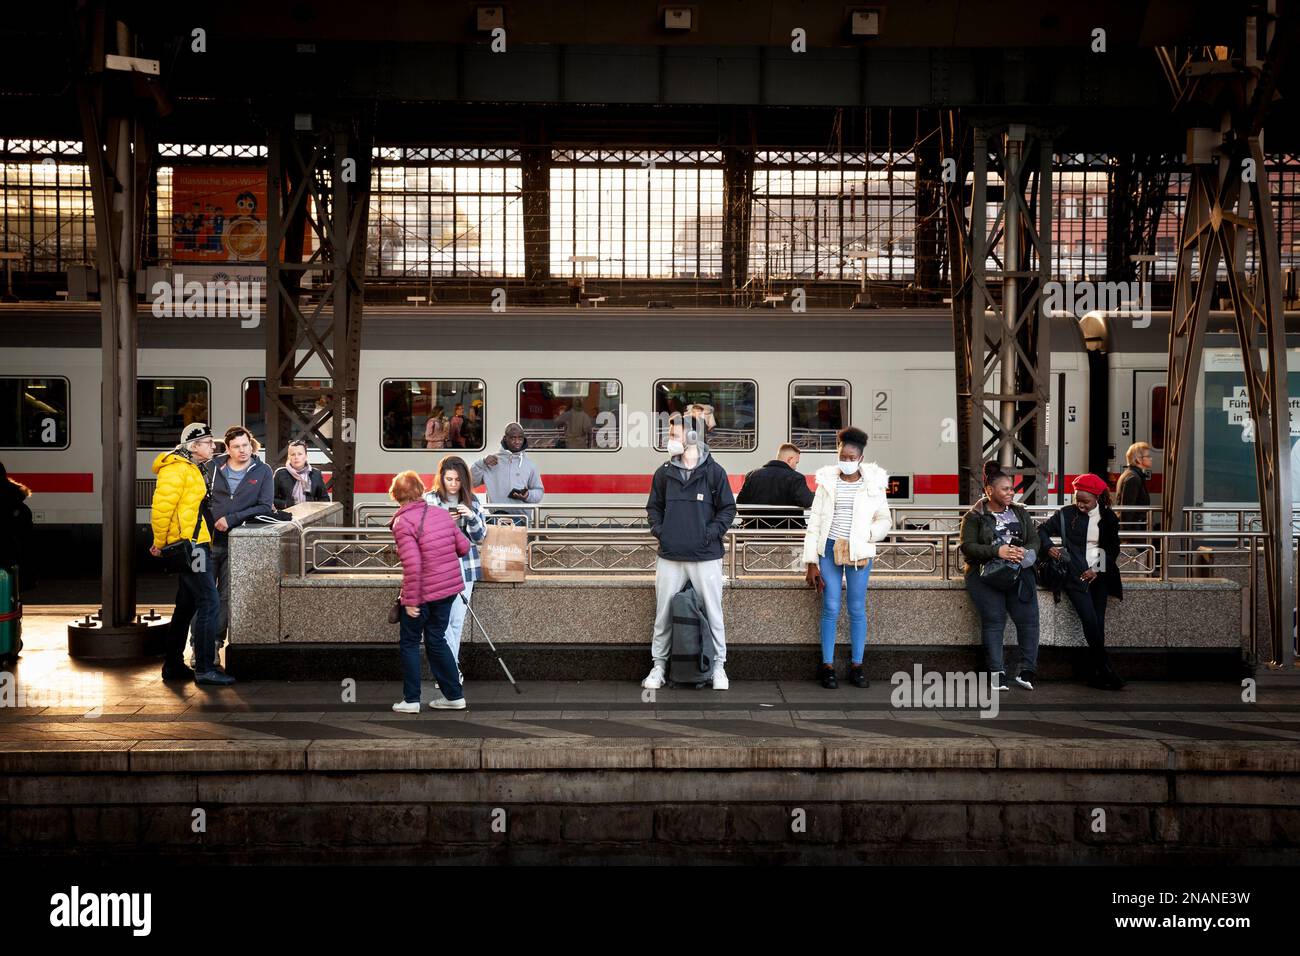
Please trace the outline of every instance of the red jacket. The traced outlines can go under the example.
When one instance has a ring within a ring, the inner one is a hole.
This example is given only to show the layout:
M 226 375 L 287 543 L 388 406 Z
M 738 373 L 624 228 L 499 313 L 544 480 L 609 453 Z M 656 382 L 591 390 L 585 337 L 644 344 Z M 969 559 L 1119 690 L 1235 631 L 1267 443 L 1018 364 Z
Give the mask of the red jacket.
M 399 509 L 391 524 L 403 571 L 401 602 L 403 606 L 413 607 L 460 593 L 465 588 L 459 557 L 468 553 L 471 544 L 445 509 L 427 506 L 422 500 L 408 503 Z M 423 534 L 418 533 L 425 508 Z

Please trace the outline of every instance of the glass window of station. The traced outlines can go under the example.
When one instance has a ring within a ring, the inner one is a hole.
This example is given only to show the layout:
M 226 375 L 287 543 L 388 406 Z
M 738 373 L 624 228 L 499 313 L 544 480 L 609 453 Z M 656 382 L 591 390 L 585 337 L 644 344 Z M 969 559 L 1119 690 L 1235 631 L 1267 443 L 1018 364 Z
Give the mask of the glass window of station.
M 65 378 L 43 377 L 0 377 L 0 447 L 12 449 L 40 448 L 45 449 L 66 449 L 68 445 L 68 418 L 69 384 Z
M 259 443 L 265 446 L 267 438 L 266 417 L 268 403 L 265 378 L 249 378 L 243 382 L 243 425 L 252 433 Z M 310 421 L 324 404 L 324 398 L 308 395 L 294 397 L 294 407 L 303 419 Z M 330 378 L 316 379 L 295 379 L 295 385 L 304 388 L 326 388 L 332 383 Z M 325 437 L 330 438 L 333 433 L 333 421 L 325 421 L 320 428 Z M 318 443 L 311 439 L 309 445 L 314 446 Z
M 182 429 L 195 422 L 212 424 L 209 417 L 210 399 L 210 383 L 204 378 L 163 378 L 139 377 L 136 384 L 136 442 L 139 449 L 166 449 L 175 447 L 179 442 Z
M 616 380 L 521 380 L 518 389 L 518 420 L 526 432 L 530 449 L 561 450 L 616 450 L 621 446 L 619 409 L 622 393 L 621 383 Z
M 713 451 L 752 451 L 757 445 L 757 387 L 755 382 L 746 380 L 698 380 L 694 381 L 658 381 L 654 387 L 656 422 L 656 449 L 666 450 L 667 422 L 674 412 L 694 421 L 701 436 Z
M 483 380 L 437 380 L 387 379 L 382 382 L 381 409 L 382 449 L 387 450 L 480 450 L 484 447 L 485 389 Z
M 836 433 L 850 423 L 850 386 L 845 381 L 793 381 L 790 386 L 790 423 L 789 442 L 804 451 L 836 451 Z

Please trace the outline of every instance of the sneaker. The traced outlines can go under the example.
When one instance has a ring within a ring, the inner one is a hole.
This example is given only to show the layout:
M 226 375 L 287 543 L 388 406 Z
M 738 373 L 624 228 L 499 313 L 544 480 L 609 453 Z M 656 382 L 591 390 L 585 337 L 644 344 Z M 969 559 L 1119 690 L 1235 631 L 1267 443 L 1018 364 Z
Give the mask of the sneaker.
M 194 680 L 195 674 L 193 670 L 182 663 L 164 663 L 161 674 L 163 681 L 167 681 L 188 682 Z
M 1023 688 L 1032 691 L 1034 688 L 1032 682 L 1034 678 L 1034 672 L 1030 671 L 1022 671 L 1015 679 L 1016 683 Z
M 1004 672 L 992 672 L 991 679 L 992 689 L 996 691 L 1008 691 L 1009 687 L 1005 681 L 1005 676 Z
M 712 676 L 712 689 L 720 691 L 724 691 L 729 689 L 729 682 L 722 663 L 715 664 Z
M 468 703 L 464 697 L 454 700 L 449 700 L 444 697 L 438 697 L 431 701 L 430 707 L 433 709 L 465 709 Z
M 228 686 L 236 683 L 236 679 L 228 674 L 216 671 L 209 671 L 204 673 L 199 673 L 195 675 L 195 683 L 199 685 L 222 686 Z
M 818 677 L 824 689 L 837 689 L 838 685 L 834 665 L 822 663 L 818 669 Z
M 862 664 L 851 664 L 849 672 L 849 681 L 855 686 L 861 688 L 865 688 L 869 687 L 869 681 L 865 674 L 864 668 Z
M 414 702 L 399 701 L 392 705 L 392 710 L 397 713 L 414 714 L 418 714 L 421 709 L 421 705 L 418 701 Z
M 663 687 L 665 682 L 665 669 L 662 663 L 656 662 L 653 666 L 649 674 L 641 683 L 642 687 L 648 689 L 658 689 Z

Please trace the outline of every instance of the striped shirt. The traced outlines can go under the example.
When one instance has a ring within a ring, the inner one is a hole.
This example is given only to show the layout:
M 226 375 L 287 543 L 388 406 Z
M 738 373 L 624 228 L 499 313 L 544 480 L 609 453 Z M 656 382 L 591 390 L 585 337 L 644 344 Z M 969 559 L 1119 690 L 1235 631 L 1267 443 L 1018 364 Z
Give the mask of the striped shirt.
M 830 540 L 847 539 L 850 535 L 856 495 L 859 488 L 861 488 L 863 479 L 860 478 L 856 481 L 846 481 L 842 476 L 837 478 L 835 507 L 829 535 Z

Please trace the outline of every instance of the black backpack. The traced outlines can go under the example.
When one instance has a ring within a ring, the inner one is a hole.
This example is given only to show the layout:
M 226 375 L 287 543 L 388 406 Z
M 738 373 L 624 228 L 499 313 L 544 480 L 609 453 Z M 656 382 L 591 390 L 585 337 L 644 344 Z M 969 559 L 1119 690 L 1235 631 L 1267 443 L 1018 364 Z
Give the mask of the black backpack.
M 671 687 L 700 689 L 710 684 L 713 666 L 713 642 L 712 633 L 698 595 L 688 581 L 684 588 L 671 598 L 672 626 L 668 683 Z

